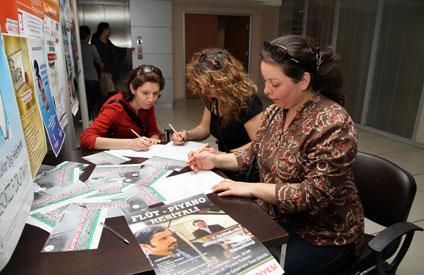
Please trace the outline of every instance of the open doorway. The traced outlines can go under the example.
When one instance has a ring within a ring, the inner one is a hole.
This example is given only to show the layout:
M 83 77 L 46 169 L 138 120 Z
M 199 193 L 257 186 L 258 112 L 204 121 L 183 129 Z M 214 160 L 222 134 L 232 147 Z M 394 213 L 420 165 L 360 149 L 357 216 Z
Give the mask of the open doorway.
M 247 72 L 249 68 L 249 52 L 250 30 L 250 16 L 244 16 L 212 15 L 202 14 L 185 14 L 185 60 L 186 64 L 189 63 L 194 53 L 203 49 L 213 47 L 225 48 L 242 63 Z M 197 97 L 193 92 L 186 88 L 186 98 L 190 98 Z

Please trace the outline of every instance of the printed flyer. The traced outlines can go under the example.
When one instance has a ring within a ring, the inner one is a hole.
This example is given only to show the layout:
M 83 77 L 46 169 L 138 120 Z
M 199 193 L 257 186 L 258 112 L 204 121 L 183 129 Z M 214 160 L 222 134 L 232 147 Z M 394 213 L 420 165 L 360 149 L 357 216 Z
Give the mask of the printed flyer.
M 88 209 L 75 204 L 71 204 L 65 208 L 59 221 L 53 230 L 41 251 L 42 252 L 50 252 L 69 251 L 84 250 L 97 249 L 100 239 L 102 231 L 102 226 L 99 224 L 104 222 L 106 218 L 106 214 L 107 210 L 103 209 Z
M 27 149 L 31 167 L 31 174 L 35 176 L 47 151 L 47 146 L 43 122 L 38 107 L 33 77 L 32 77 L 30 60 L 29 58 L 27 38 L 16 36 L 4 35 L 4 46 L 6 55 L 9 65 L 9 69 L 13 84 L 13 88 L 18 105 Z
M 284 274 L 283 269 L 262 244 L 247 230 L 227 215 L 208 199 L 205 195 L 201 194 L 168 204 L 131 213 L 125 216 L 131 230 L 135 236 L 136 240 L 150 262 L 156 274 L 162 275 L 185 274 L 260 274 L 265 270 L 269 274 Z
M 27 150 L 21 123 L 19 110 L 14 92 L 13 84 L 9 73 L 8 64 L 3 47 L 2 35 L 0 33 L 0 74 L 1 76 L 0 87 L 0 191 L 1 196 L 0 203 L 0 270 L 2 270 L 9 260 L 17 244 L 26 221 L 33 197 L 33 187 L 30 164 L 28 159 Z
M 35 86 L 39 108 L 41 112 L 42 117 L 48 138 L 52 149 L 56 157 L 58 155 L 64 142 L 65 134 L 59 122 L 50 88 L 47 69 L 48 67 L 45 57 L 44 45 L 44 41 L 40 39 L 28 39 L 29 45 L 30 61 L 33 67 L 33 77 L 35 81 Z

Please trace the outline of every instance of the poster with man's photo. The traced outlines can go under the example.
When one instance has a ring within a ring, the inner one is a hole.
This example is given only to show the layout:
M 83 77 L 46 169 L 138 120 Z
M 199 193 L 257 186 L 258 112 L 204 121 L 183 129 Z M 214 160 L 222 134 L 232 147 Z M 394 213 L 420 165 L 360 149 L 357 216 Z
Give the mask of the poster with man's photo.
M 239 224 L 208 199 L 206 195 L 200 194 L 164 205 L 133 212 L 126 216 L 127 221 L 139 245 L 151 264 L 156 274 L 162 275 L 169 274 L 257 274 L 266 269 L 267 274 L 284 274 L 283 269 L 262 244 L 245 228 Z

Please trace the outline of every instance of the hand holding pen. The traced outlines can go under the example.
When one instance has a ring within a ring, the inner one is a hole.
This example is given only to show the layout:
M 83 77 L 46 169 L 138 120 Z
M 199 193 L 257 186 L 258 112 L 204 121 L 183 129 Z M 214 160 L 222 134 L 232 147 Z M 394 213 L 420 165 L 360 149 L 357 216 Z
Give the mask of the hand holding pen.
M 160 143 L 160 141 L 159 139 L 144 137 L 146 136 L 140 136 L 137 132 L 132 129 L 131 130 L 131 131 L 137 138 L 130 141 L 130 149 L 132 149 L 136 151 L 145 151 L 149 149 L 151 145 Z
M 181 131 L 177 131 L 169 122 L 169 125 L 173 132 L 172 139 L 173 143 L 177 145 L 181 145 L 185 143 L 187 138 L 187 131 L 183 130 Z

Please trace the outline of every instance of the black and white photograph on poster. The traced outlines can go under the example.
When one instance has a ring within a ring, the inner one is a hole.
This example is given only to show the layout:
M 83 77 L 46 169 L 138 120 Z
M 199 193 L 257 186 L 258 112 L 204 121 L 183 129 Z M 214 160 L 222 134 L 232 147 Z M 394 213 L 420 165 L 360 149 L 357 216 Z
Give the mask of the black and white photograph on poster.
M 205 194 L 200 194 L 164 205 L 146 209 L 126 215 L 127 222 L 139 245 L 151 264 L 156 274 L 164 275 L 169 274 L 256 274 L 261 270 L 267 270 L 267 274 L 284 274 L 283 269 L 266 249 L 246 228 L 239 224 L 207 198 Z

